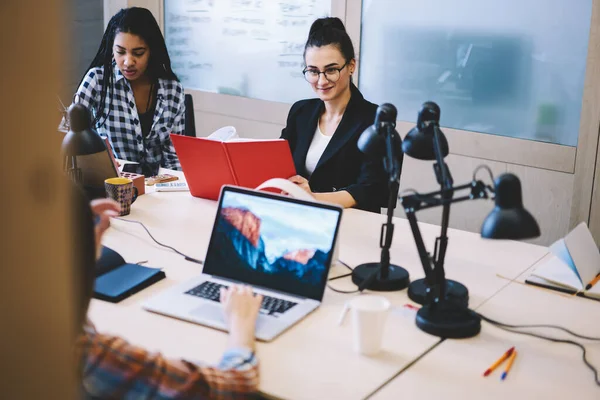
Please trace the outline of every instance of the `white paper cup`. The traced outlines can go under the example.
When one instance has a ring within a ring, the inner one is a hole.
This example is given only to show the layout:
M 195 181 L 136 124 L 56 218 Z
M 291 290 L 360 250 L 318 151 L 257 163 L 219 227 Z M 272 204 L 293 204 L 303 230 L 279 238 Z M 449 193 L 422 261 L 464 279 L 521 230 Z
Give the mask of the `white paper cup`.
M 374 355 L 380 352 L 381 349 L 383 332 L 388 312 L 390 308 L 390 303 L 385 297 L 374 295 L 360 295 L 349 301 L 348 306 L 351 311 L 352 316 L 353 334 L 353 346 L 355 351 L 361 354 L 368 355 Z

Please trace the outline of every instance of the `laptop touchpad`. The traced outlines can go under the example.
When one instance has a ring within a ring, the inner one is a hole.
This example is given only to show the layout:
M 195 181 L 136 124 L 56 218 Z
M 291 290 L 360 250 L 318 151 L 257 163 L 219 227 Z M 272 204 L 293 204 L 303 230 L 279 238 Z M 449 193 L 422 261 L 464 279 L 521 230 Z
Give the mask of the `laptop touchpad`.
M 203 320 L 214 322 L 221 324 L 225 326 L 225 321 L 222 307 L 219 305 L 205 304 L 201 306 L 194 309 L 190 312 L 193 316 L 200 318 Z
M 223 308 L 219 305 L 205 304 L 190 311 L 190 314 L 204 321 L 209 321 L 225 327 L 227 326 L 224 316 Z M 276 320 L 272 317 L 265 316 L 259 314 L 257 320 L 256 329 L 258 330 L 266 328 L 270 324 L 274 323 Z

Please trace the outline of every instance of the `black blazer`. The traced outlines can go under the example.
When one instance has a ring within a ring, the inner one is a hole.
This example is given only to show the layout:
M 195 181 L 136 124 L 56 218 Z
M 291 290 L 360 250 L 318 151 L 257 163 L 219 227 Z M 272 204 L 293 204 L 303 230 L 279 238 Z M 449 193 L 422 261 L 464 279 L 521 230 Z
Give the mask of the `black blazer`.
M 359 209 L 380 213 L 382 207 L 387 207 L 388 188 L 387 179 L 383 167 L 383 160 L 369 158 L 358 149 L 357 142 L 362 132 L 374 122 L 377 105 L 367 101 L 355 86 L 351 83 L 351 97 L 344 114 L 337 128 L 310 178 L 305 166 L 307 153 L 316 130 L 318 121 L 325 108 L 324 102 L 319 99 L 298 100 L 291 108 L 287 120 L 287 126 L 283 129 L 281 137 L 288 140 L 297 173 L 308 179 L 312 192 L 329 192 L 347 190 L 355 200 Z

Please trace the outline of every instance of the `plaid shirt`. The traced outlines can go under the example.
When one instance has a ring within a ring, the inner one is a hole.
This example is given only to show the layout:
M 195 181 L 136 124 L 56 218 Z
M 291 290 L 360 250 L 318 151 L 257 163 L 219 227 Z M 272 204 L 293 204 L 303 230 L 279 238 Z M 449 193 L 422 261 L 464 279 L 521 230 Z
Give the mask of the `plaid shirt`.
M 82 367 L 83 389 L 87 398 L 116 399 L 169 399 L 173 398 L 190 399 L 228 399 L 253 398 L 257 392 L 259 379 L 258 362 L 252 351 L 244 348 L 228 350 L 217 367 L 200 366 L 184 360 L 185 370 L 172 364 L 161 355 L 131 345 L 120 338 L 97 333 L 92 325 L 87 325 L 76 346 L 77 355 Z
M 173 80 L 158 79 L 158 88 L 156 106 L 154 114 L 152 129 L 147 137 L 143 137 L 141 125 L 132 89 L 129 82 L 113 63 L 114 85 L 107 93 L 104 113 L 110 111 L 107 119 L 103 114 L 95 128 L 101 136 L 108 138 L 116 157 L 122 159 L 142 164 L 159 165 L 166 168 L 180 170 L 180 164 L 169 136 L 170 133 L 184 134 L 184 115 L 185 111 L 184 92 L 181 83 Z M 82 104 L 90 110 L 95 118 L 96 108 L 101 99 L 101 94 L 103 82 L 104 67 L 98 67 L 90 69 L 76 93 L 73 102 Z

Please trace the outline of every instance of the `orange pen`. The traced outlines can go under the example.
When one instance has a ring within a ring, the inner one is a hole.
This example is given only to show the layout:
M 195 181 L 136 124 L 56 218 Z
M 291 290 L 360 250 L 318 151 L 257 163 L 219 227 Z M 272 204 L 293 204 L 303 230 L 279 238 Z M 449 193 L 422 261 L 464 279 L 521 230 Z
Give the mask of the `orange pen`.
M 507 365 L 504 372 L 503 372 L 501 376 L 501 380 L 505 380 L 506 377 L 512 366 L 515 359 L 517 355 L 517 351 L 515 349 L 511 355 L 507 363 Z
M 591 289 L 594 285 L 600 281 L 600 274 L 598 274 L 590 283 L 586 285 L 586 290 L 587 290 Z
M 508 358 L 511 356 L 515 349 L 514 345 L 513 347 L 512 347 L 508 350 L 493 364 L 484 372 L 483 377 L 487 376 L 492 372 L 502 363 Z

